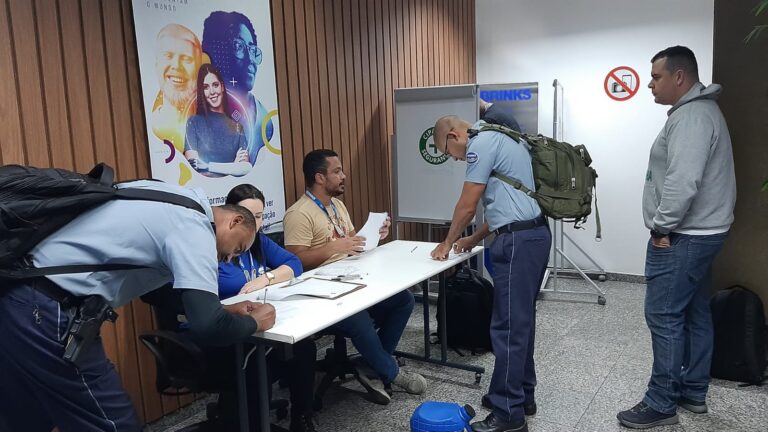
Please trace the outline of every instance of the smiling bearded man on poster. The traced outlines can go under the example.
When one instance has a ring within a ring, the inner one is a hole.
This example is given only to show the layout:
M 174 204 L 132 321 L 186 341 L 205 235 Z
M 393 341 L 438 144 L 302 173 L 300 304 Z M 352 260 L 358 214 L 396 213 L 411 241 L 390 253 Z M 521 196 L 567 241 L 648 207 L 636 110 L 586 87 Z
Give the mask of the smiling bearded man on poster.
M 151 116 L 151 125 L 153 133 L 160 139 L 170 141 L 179 152 L 183 151 L 186 122 L 188 117 L 195 114 L 191 101 L 195 98 L 197 73 L 201 64 L 202 52 L 200 41 L 194 33 L 186 27 L 176 24 L 168 24 L 158 32 L 155 62 L 155 70 L 158 76 L 160 90 L 155 100 Z

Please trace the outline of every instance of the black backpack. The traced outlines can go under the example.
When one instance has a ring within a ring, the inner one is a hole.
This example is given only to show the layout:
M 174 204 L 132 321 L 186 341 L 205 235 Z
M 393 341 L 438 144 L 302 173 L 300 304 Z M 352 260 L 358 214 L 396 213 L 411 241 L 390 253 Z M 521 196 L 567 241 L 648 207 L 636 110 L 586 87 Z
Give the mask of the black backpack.
M 469 349 L 473 354 L 492 350 L 490 334 L 491 315 L 493 307 L 494 289 L 492 283 L 481 276 L 476 270 L 464 266 L 452 276 L 446 279 L 446 310 L 447 320 L 444 320 L 439 311 L 437 315 L 438 329 L 436 334 L 439 339 L 443 325 L 446 325 L 447 339 L 448 346 L 457 350 L 460 348 Z
M 765 378 L 763 374 L 766 367 L 766 326 L 765 317 L 761 300 L 754 292 L 740 286 L 735 286 L 715 293 L 711 300 L 712 317 L 714 329 L 714 347 L 711 368 L 711 377 L 753 384 L 760 384 Z
M 131 269 L 141 267 L 136 265 L 122 264 L 75 265 L 40 268 L 32 268 L 28 256 L 29 252 L 44 239 L 73 220 L 84 212 L 113 199 L 143 200 L 165 202 L 186 207 L 205 213 L 201 205 L 192 199 L 180 195 L 159 191 L 127 188 L 117 189 L 113 182 L 114 172 L 107 164 L 99 164 L 86 175 L 57 168 L 39 168 L 15 165 L 0 166 L 0 279 L 25 279 L 55 274 Z

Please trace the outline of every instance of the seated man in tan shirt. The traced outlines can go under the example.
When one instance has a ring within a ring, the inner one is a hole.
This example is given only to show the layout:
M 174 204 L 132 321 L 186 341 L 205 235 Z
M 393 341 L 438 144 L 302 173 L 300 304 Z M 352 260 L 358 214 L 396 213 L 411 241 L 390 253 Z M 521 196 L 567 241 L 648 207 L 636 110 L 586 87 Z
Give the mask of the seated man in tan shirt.
M 306 271 L 362 252 L 366 239 L 355 235 L 355 229 L 345 205 L 337 197 L 344 193 L 345 177 L 338 154 L 331 150 L 313 150 L 305 156 L 303 163 L 306 190 L 304 195 L 287 210 L 284 220 L 286 249 L 299 257 Z M 421 375 L 400 369 L 392 356 L 414 306 L 414 296 L 408 291 L 403 291 L 334 325 L 332 329 L 350 338 L 366 363 L 358 367 L 359 379 L 377 403 L 388 404 L 392 396 L 366 373 L 367 366 L 386 384 L 391 383 L 413 394 L 423 394 L 426 389 L 426 381 Z M 389 235 L 389 220 L 379 230 L 382 239 Z

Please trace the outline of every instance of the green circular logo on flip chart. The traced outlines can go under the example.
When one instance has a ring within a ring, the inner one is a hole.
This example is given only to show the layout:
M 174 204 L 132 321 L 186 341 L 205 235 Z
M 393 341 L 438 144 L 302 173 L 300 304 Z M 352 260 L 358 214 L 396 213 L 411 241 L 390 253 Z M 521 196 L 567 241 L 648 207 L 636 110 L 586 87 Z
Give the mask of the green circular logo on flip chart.
M 430 127 L 422 133 L 419 142 L 419 153 L 426 162 L 433 165 L 439 165 L 448 160 L 448 155 L 439 152 L 434 142 L 434 127 Z

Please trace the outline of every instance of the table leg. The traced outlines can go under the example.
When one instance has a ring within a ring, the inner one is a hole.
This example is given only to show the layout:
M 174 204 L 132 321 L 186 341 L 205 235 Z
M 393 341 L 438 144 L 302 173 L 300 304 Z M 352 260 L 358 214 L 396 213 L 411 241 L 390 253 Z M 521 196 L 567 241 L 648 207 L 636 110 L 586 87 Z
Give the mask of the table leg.
M 431 356 L 430 322 L 429 307 L 429 280 L 421 282 L 422 290 L 423 317 L 424 327 L 424 334 L 425 358 L 429 359 Z
M 249 432 L 249 422 L 247 406 L 248 406 L 246 386 L 245 381 L 244 355 L 243 352 L 244 350 L 243 343 L 236 343 L 235 348 L 236 374 L 239 418 L 241 432 Z
M 441 272 L 438 277 L 439 279 L 438 305 L 443 324 L 440 328 L 440 336 L 439 334 L 441 349 L 441 360 L 446 363 L 447 359 L 447 316 L 446 297 L 445 293 L 446 287 L 446 281 L 445 272 Z
M 268 382 L 266 359 L 266 352 L 265 345 L 261 343 L 257 344 L 256 352 L 258 391 L 259 412 L 260 416 L 259 422 L 260 426 L 259 430 L 262 432 L 269 432 L 270 430 L 269 403 Z

